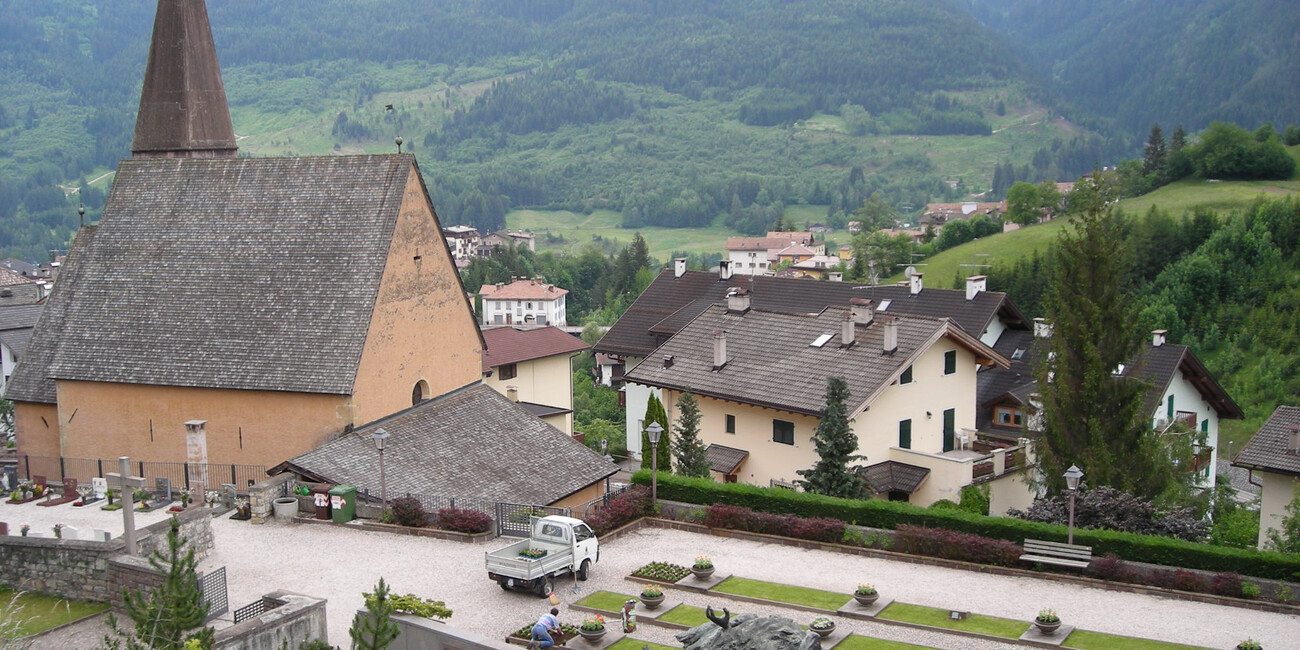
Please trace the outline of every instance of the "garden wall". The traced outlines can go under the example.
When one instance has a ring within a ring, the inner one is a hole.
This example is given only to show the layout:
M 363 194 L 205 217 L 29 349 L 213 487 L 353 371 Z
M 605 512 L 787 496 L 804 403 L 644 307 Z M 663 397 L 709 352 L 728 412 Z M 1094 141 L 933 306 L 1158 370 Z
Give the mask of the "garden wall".
M 400 631 L 395 641 L 388 646 L 388 650 L 518 650 L 518 647 L 449 626 L 432 619 L 407 615 L 397 614 L 392 616 L 392 620 L 398 624 Z M 359 614 L 366 615 L 366 610 L 360 610 Z
M 326 639 L 328 635 L 326 613 L 326 600 L 280 590 L 262 596 L 268 607 L 263 614 L 216 632 L 212 650 L 280 650 L 285 647 L 298 648 L 301 643 Z

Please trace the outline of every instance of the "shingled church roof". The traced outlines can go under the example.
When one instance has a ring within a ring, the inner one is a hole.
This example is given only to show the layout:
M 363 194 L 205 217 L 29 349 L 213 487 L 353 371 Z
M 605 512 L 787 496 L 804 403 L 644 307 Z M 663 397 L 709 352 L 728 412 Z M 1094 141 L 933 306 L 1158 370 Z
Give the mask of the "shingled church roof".
M 256 159 L 216 158 L 133 159 L 122 162 L 93 239 L 82 231 L 31 345 L 25 365 L 11 394 L 24 401 L 53 402 L 49 378 L 120 383 L 335 394 L 351 392 L 409 175 L 415 167 L 413 155 L 386 155 Z

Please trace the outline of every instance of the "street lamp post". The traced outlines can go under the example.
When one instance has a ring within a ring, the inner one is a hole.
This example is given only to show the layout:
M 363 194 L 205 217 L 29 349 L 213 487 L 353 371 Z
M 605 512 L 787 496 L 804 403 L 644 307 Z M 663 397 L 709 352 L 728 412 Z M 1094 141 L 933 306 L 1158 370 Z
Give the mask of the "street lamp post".
M 384 456 L 385 443 L 390 434 L 384 428 L 378 428 L 373 433 L 371 437 L 376 447 L 379 457 L 379 466 L 381 489 L 381 512 L 386 511 L 387 507 L 386 488 L 386 478 Z
M 652 505 L 657 504 L 657 446 L 664 430 L 662 426 L 656 422 L 653 422 L 645 429 L 652 447 Z
M 1073 545 L 1073 535 L 1075 511 L 1075 496 L 1081 480 L 1084 474 L 1078 467 L 1072 464 L 1064 474 L 1069 495 L 1068 543 Z

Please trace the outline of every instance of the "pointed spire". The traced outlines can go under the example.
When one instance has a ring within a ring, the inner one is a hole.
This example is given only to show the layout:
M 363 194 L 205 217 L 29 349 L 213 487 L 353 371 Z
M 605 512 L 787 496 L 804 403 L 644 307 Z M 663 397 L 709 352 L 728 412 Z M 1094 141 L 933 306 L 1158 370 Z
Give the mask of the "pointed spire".
M 134 157 L 233 157 L 238 152 L 204 0 L 159 0 L 141 97 L 132 151 Z

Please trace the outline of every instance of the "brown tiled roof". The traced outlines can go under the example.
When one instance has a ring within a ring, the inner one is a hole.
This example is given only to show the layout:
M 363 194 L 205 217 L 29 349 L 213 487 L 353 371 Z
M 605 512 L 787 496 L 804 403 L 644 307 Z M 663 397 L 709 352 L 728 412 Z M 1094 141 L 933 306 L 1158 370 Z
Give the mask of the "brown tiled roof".
M 931 471 L 929 468 L 912 465 L 891 460 L 875 464 L 864 468 L 861 473 L 867 480 L 874 492 L 883 493 L 896 491 L 910 494 L 915 492 Z
M 885 299 L 891 302 L 884 314 L 906 314 L 950 318 L 969 333 L 979 337 L 994 318 L 999 316 L 1013 327 L 1027 327 L 1029 322 L 1004 293 L 984 291 L 967 302 L 964 290 L 926 288 L 916 295 L 911 294 L 909 288 L 895 285 L 870 285 L 845 282 L 825 282 L 803 279 L 737 275 L 728 280 L 720 280 L 716 273 L 688 271 L 678 279 L 670 269 L 660 274 L 596 345 L 597 352 L 634 357 L 645 357 L 683 324 L 685 314 L 696 311 L 700 304 L 691 305 L 694 301 L 703 300 L 713 305 L 723 301 L 730 286 L 752 290 L 752 304 L 756 309 L 785 313 L 817 313 L 831 305 L 847 305 L 852 298 L 873 299 L 878 307 Z
M 272 474 L 289 471 L 333 483 L 350 485 L 379 494 L 378 454 L 370 436 L 380 426 L 390 434 L 385 448 L 386 480 L 389 497 L 405 493 L 470 498 L 528 504 L 548 505 L 615 474 L 618 467 L 590 449 L 546 423 L 491 388 L 481 384 L 472 384 L 359 428 L 270 470 Z
M 846 349 L 839 345 L 843 309 L 829 309 L 815 315 L 768 312 L 753 309 L 743 314 L 730 313 L 722 306 L 710 308 L 625 375 L 629 382 L 679 390 L 689 389 L 697 394 L 809 415 L 818 415 L 823 407 L 827 380 L 831 375 L 845 377 L 850 390 L 850 412 L 856 412 L 865 407 L 921 353 L 940 338 L 950 336 L 988 362 L 1007 364 L 1005 360 L 946 319 L 903 316 L 898 318 L 897 349 L 891 353 L 883 352 L 883 319 L 856 328 L 855 343 Z M 726 332 L 727 361 L 720 370 L 713 369 L 714 331 Z M 823 334 L 832 335 L 820 348 L 810 345 Z M 662 360 L 668 354 L 674 359 L 667 368 Z
M 0 286 L 27 285 L 34 284 L 34 280 L 6 268 L 0 268 Z
M 0 306 L 0 342 L 11 349 L 16 358 L 22 358 L 26 353 L 27 344 L 45 303 L 37 303 L 25 305 Z
M 1223 419 L 1242 419 L 1245 414 L 1186 345 L 1166 343 L 1160 346 L 1146 345 L 1142 352 L 1142 357 L 1136 369 L 1125 368 L 1124 375 L 1134 376 L 1152 385 L 1144 399 L 1144 413 L 1150 415 L 1155 413 L 1169 385 L 1180 372 L 1192 384 Z
M 1232 461 L 1233 466 L 1300 476 L 1300 454 L 1288 451 L 1289 436 L 1291 431 L 1300 427 L 1300 407 L 1282 405 L 1278 407 L 1270 417 Z
M 580 339 L 554 327 L 543 327 L 527 329 L 518 329 L 511 327 L 483 329 L 483 337 L 487 347 L 482 356 L 482 366 L 484 374 L 494 367 L 562 354 L 569 354 L 589 349 L 588 345 Z
M 163 0 L 158 3 L 152 39 L 141 96 L 132 150 L 136 156 L 171 156 L 191 154 L 210 156 L 235 156 L 237 148 L 205 4 L 202 0 Z
M 480 292 L 484 299 L 503 300 L 553 300 L 568 294 L 567 290 L 536 280 L 520 280 L 500 286 L 485 284 L 481 287 Z
M 282 158 L 149 158 L 122 161 L 94 237 L 73 251 L 53 293 L 68 299 L 51 311 L 63 328 L 38 327 L 33 339 L 58 338 L 46 374 L 55 378 L 103 382 L 337 394 L 350 394 L 409 177 L 416 165 L 411 155 Z M 460 283 L 450 267 L 446 281 Z
M 733 474 L 748 457 L 750 453 L 746 450 L 715 444 L 709 444 L 706 450 L 711 470 L 725 474 Z

